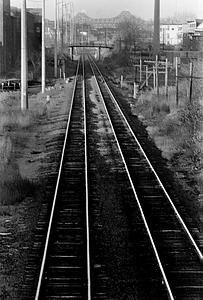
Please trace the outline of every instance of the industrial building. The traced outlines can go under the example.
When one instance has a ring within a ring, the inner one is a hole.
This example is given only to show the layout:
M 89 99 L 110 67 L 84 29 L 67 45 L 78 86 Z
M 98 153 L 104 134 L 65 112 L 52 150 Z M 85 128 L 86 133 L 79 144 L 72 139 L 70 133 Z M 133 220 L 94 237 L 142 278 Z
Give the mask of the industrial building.
M 10 0 L 0 0 L 0 76 L 6 76 L 10 70 L 16 66 L 20 63 L 20 58 L 21 36 L 21 17 L 20 8 L 10 7 Z M 41 17 L 35 13 L 28 10 L 27 14 L 28 30 L 28 57 L 34 51 L 38 51 L 41 44 Z
M 12 43 L 12 34 L 11 30 L 13 27 L 13 21 L 10 16 L 10 0 L 0 0 L 0 72 L 1 74 L 5 72 L 6 70 L 6 66 L 10 63 L 12 54 L 11 55 Z
M 188 50 L 200 50 L 202 41 L 203 39 L 203 19 L 195 19 L 182 24 L 161 24 L 160 27 L 160 42 L 163 48 L 166 46 L 172 46 L 177 47 Z
M 182 44 L 183 40 L 183 25 L 181 24 L 164 24 L 160 25 L 160 43 L 163 45 L 173 45 L 173 46 Z

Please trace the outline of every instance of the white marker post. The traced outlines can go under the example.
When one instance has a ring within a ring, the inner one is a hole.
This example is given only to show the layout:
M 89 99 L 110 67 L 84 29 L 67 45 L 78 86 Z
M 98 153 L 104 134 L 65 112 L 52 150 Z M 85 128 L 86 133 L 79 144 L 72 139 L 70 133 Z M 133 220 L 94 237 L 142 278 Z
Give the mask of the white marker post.
M 122 89 L 123 87 L 123 75 L 121 75 L 120 85 Z
M 167 98 L 168 94 L 168 60 L 166 57 L 165 68 L 165 95 Z
M 140 84 L 142 81 L 142 59 L 140 59 Z
M 133 96 L 134 99 L 136 99 L 138 92 L 138 85 L 134 82 Z

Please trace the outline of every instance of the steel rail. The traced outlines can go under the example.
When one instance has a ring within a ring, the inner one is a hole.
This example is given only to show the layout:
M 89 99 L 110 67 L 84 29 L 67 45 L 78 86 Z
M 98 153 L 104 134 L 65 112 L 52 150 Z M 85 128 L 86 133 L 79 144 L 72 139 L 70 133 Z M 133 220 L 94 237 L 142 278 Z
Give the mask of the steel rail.
M 87 242 L 86 240 L 87 246 L 87 275 L 88 295 L 88 300 L 91 300 L 91 278 L 90 259 L 90 240 L 89 221 L 89 202 L 88 183 L 88 161 L 87 142 L 87 128 L 86 124 L 87 124 L 86 105 L 85 83 L 85 71 L 84 60 L 84 56 L 82 56 L 83 70 L 83 85 L 82 83 L 83 89 L 83 95 L 84 115 L 84 125 L 85 145 L 85 172 L 86 200 L 86 232 Z
M 179 222 L 183 228 L 190 242 L 193 246 L 200 260 L 203 261 L 203 255 L 201 251 L 193 237 L 190 232 L 181 216 L 170 197 L 160 179 L 154 168 L 151 163 L 146 154 L 140 143 L 134 133 L 122 110 L 120 106 L 116 100 L 112 92 L 106 82 L 101 72 L 95 62 L 92 60 L 99 73 L 102 78 L 103 82 L 105 85 L 112 99 L 116 105 L 119 110 L 120 113 L 124 119 L 130 131 L 139 147 L 141 151 L 149 165 L 157 180 L 159 184 L 163 190 L 168 200 L 172 207 Z
M 170 300 L 175 300 L 175 297 L 174 297 L 170 286 L 163 267 L 162 263 L 160 258 L 154 241 L 148 224 L 143 210 L 141 205 L 131 177 L 127 164 L 125 159 L 120 145 L 116 134 L 107 108 L 100 88 L 94 71 L 92 67 L 91 62 L 90 64 L 91 68 L 94 75 L 94 78 L 101 98 L 106 112 L 108 118 L 118 147 L 121 157 L 125 167 L 126 172 L 128 176 L 130 183 L 132 189 L 138 206 L 144 223 L 147 232 L 157 261 L 160 270 L 166 287 L 168 295 Z
M 51 230 L 53 219 L 56 202 L 56 201 L 58 190 L 61 174 L 64 157 L 65 149 L 68 135 L 70 122 L 72 111 L 74 98 L 75 96 L 77 80 L 79 67 L 80 61 L 78 61 L 77 69 L 75 77 L 73 91 L 69 113 L 67 125 L 66 129 L 64 142 L 62 151 L 59 169 L 56 185 L 55 190 L 51 211 L 48 228 L 46 238 L 43 255 L 38 282 L 35 296 L 35 300 L 38 300 L 39 298 L 42 281 L 45 266 L 47 254 L 48 247 Z

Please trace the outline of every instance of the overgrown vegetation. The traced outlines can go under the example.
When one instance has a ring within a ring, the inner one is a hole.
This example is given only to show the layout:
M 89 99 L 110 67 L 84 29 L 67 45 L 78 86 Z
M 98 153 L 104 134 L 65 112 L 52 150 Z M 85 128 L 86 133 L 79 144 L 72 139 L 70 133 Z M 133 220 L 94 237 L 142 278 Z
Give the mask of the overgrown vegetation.
M 182 157 L 186 158 L 185 163 L 185 167 L 190 168 L 190 170 L 196 170 L 201 168 L 201 147 L 199 139 L 199 135 L 202 117 L 202 111 L 200 103 L 198 99 L 193 99 L 191 104 L 186 97 L 179 97 L 179 106 L 177 107 L 175 96 L 175 87 L 170 87 L 169 96 L 166 100 L 163 89 L 160 90 L 160 96 L 159 98 L 151 91 L 146 92 L 139 100 L 136 106 L 136 110 L 146 121 L 152 136 L 153 136 L 166 157 L 172 160 L 178 155 L 179 159 Z M 173 147 L 168 147 L 168 142 L 165 143 L 166 140 L 171 142 Z M 183 83 L 180 87 L 185 94 L 184 87 L 185 83 Z
M 203 228 L 203 216 L 202 200 L 200 196 L 202 192 L 203 157 L 203 148 L 201 136 L 203 135 L 203 121 L 202 98 L 203 94 L 201 88 L 200 80 L 194 82 L 193 89 L 193 95 L 192 102 L 189 101 L 188 96 L 188 91 L 189 83 L 187 79 L 181 82 L 179 86 L 179 104 L 177 107 L 176 98 L 176 87 L 169 87 L 169 97 L 165 98 L 165 89 L 160 89 L 160 94 L 159 99 L 153 90 L 145 92 L 139 99 L 136 105 L 135 110 L 139 117 L 143 119 L 146 125 L 150 135 L 154 140 L 156 144 L 161 150 L 163 154 L 169 161 L 170 165 L 176 173 L 176 176 L 181 179 L 180 183 L 184 186 L 184 188 L 194 195 L 194 199 L 189 204 L 192 212 L 196 211 L 197 215 L 193 216 L 200 221 L 200 228 Z
M 54 87 L 49 87 L 45 94 L 39 93 L 36 95 L 29 95 L 29 110 L 25 111 L 21 111 L 20 104 L 20 92 L 12 92 L 0 93 L 0 205 L 12 205 L 21 202 L 28 196 L 34 196 L 36 188 L 38 189 L 38 183 L 30 180 L 26 178 L 22 178 L 17 161 L 22 155 L 22 153 L 28 142 L 34 125 L 38 122 L 41 117 L 48 116 L 52 109 L 55 105 L 57 100 L 61 98 L 67 97 L 67 93 L 66 89 L 62 89 L 65 80 L 58 80 Z
M 105 60 L 105 64 L 108 65 L 110 64 L 112 67 L 112 65 L 119 67 L 126 67 L 130 65 L 131 64 L 130 60 L 130 56 L 128 54 L 128 50 L 125 49 L 123 50 L 118 53 L 113 53 L 110 57 L 106 57 Z M 110 67 L 109 69 L 111 69 Z
M 201 78 L 203 75 L 202 61 L 194 62 L 192 98 L 190 103 L 189 96 L 190 83 L 189 72 L 190 68 L 189 64 L 181 64 L 178 74 L 182 77 L 179 81 L 179 100 L 177 106 L 176 99 L 176 86 L 169 86 L 168 91 L 168 97 L 165 96 L 165 88 L 160 86 L 158 98 L 154 89 L 145 89 L 145 91 L 140 92 L 137 100 L 132 98 L 133 93 L 129 85 L 122 89 L 123 96 L 127 98 L 130 103 L 132 113 L 138 116 L 146 126 L 149 134 L 157 146 L 162 152 L 163 157 L 167 158 L 169 167 L 174 171 L 178 180 L 189 193 L 192 202 L 186 204 L 191 210 L 191 214 L 194 214 L 197 221 L 201 220 L 200 225 L 203 231 L 203 137 L 203 93 L 202 89 L 203 81 Z M 127 60 L 123 54 L 119 62 L 120 53 L 116 53 L 106 64 L 106 69 L 111 71 L 109 78 L 118 88 L 120 80 L 120 75 L 123 74 L 125 78 L 130 77 L 133 83 L 133 78 L 134 72 L 133 68 L 130 69 L 129 64 L 123 63 L 123 56 L 125 63 Z M 170 75 L 172 77 L 171 84 L 175 84 L 175 75 L 173 70 Z M 164 84 L 164 79 L 161 83 Z
M 16 162 L 29 137 L 29 129 L 38 117 L 45 113 L 45 107 L 43 97 L 40 105 L 36 105 L 36 107 L 32 107 L 29 111 L 22 112 L 20 109 L 20 95 L 19 91 L 14 93 L 1 93 L 0 96 L 0 205 L 11 205 L 24 200 L 26 196 L 34 195 L 35 191 L 35 183 L 25 178 L 21 177 L 18 166 Z

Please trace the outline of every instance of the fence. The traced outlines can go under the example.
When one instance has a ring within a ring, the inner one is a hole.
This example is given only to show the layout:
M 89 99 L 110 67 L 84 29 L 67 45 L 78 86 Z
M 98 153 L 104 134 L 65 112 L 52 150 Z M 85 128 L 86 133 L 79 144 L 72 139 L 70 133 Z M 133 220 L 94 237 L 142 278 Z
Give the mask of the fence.
M 169 86 L 175 86 L 176 94 L 175 92 L 176 101 L 176 105 L 179 106 L 179 84 L 180 80 L 187 79 L 189 88 L 188 98 L 190 102 L 192 102 L 193 94 L 193 84 L 194 80 L 203 80 L 203 77 L 194 75 L 194 60 L 190 60 L 189 64 L 181 64 L 180 57 L 175 57 L 175 66 L 169 62 L 167 58 L 164 60 L 159 60 L 157 55 L 155 60 L 144 60 L 140 59 L 138 64 L 133 65 L 135 69 L 134 88 L 133 96 L 135 99 L 138 88 L 140 91 L 145 87 L 150 87 L 154 89 L 158 98 L 159 94 L 159 90 L 160 86 L 165 87 L 165 96 L 168 97 Z M 181 66 L 184 66 L 184 70 L 185 71 L 181 70 Z

